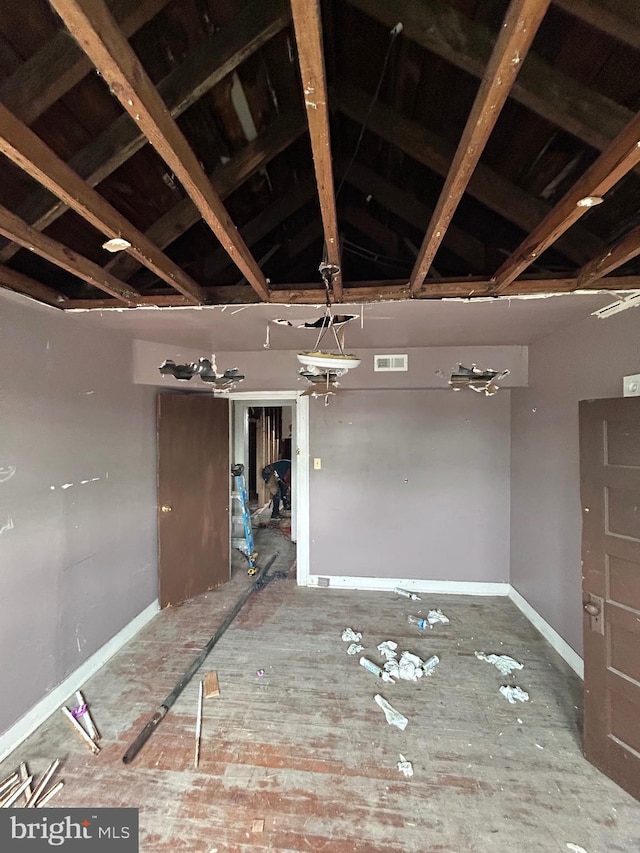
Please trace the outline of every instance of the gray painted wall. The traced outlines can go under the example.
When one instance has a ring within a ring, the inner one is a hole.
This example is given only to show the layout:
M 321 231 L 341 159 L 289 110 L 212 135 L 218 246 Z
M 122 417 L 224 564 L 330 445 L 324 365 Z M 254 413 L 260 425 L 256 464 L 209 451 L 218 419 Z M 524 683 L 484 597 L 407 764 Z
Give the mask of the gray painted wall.
M 76 318 L 0 291 L 0 473 L 1 480 L 13 466 L 16 473 L 0 485 L 0 585 L 0 678 L 3 700 L 0 704 L 0 733 L 5 730 L 156 598 L 155 441 L 155 389 L 132 383 L 131 343 L 118 335 L 87 328 Z
M 578 653 L 582 654 L 581 566 L 581 528 L 578 420 L 578 400 L 622 396 L 622 375 L 640 372 L 640 309 L 630 309 L 604 320 L 593 317 L 534 342 L 529 348 L 529 388 L 512 390 L 512 440 L 511 583 Z
M 403 390 L 399 391 L 344 391 L 325 407 L 320 400 L 311 400 L 310 456 L 322 459 L 322 469 L 311 470 L 310 493 L 311 527 L 311 574 L 486 582 L 508 582 L 509 573 L 509 526 L 510 392 L 504 389 L 492 399 L 470 392 Z

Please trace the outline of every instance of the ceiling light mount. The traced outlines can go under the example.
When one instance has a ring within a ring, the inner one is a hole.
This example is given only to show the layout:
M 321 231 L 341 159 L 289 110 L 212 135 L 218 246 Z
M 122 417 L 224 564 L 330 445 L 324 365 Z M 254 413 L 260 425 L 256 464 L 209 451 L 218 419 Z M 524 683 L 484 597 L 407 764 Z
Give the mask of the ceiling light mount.
M 602 204 L 604 200 L 602 196 L 585 196 L 577 201 L 576 204 L 578 207 L 585 208 L 590 208 Z

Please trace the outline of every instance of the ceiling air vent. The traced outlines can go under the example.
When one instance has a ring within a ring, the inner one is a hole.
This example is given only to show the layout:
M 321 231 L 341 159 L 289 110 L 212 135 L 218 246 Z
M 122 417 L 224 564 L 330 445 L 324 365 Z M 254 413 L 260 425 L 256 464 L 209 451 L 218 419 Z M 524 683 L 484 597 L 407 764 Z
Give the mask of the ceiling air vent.
M 374 355 L 374 372 L 391 372 L 408 371 L 408 354 L 386 354 L 384 355 Z

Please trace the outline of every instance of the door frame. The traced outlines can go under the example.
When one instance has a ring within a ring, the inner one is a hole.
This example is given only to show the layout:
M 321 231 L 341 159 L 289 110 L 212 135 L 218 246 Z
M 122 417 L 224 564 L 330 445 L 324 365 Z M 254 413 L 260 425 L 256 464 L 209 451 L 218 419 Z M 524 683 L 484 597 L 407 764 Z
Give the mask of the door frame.
M 296 577 L 298 586 L 307 586 L 310 572 L 310 523 L 309 478 L 309 396 L 302 396 L 302 391 L 275 391 L 231 392 L 225 395 L 232 401 L 233 433 L 230 445 L 230 455 L 233 454 L 234 445 L 242 446 L 242 456 L 246 455 L 248 448 L 248 436 L 244 427 L 244 417 L 240 426 L 235 414 L 240 408 L 239 403 L 246 409 L 250 406 L 291 405 L 294 411 L 295 451 L 292 447 L 292 469 L 295 463 L 295 471 L 292 471 L 295 506 Z M 244 459 L 230 459 L 230 464 L 242 461 L 246 468 L 248 460 Z

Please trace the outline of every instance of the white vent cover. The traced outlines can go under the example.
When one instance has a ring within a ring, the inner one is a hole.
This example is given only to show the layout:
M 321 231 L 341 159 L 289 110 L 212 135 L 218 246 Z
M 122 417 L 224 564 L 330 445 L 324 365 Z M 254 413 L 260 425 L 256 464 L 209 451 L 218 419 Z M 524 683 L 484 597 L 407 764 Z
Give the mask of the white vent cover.
M 378 354 L 374 356 L 374 372 L 408 371 L 408 354 Z

